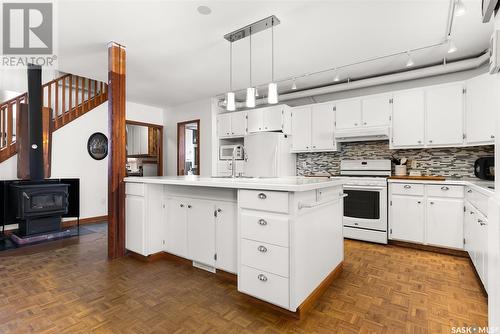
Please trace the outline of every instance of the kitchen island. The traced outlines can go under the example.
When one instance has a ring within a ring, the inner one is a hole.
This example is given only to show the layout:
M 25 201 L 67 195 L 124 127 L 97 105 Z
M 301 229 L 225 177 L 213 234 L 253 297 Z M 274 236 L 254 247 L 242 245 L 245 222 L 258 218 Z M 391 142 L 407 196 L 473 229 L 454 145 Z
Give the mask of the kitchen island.
M 126 249 L 147 257 L 157 254 L 171 254 L 192 261 L 194 266 L 213 272 L 221 270 L 237 275 L 238 291 L 300 315 L 304 313 L 341 271 L 344 256 L 342 227 L 343 207 L 342 179 L 292 177 L 278 178 L 215 178 L 191 176 L 174 177 L 126 177 Z

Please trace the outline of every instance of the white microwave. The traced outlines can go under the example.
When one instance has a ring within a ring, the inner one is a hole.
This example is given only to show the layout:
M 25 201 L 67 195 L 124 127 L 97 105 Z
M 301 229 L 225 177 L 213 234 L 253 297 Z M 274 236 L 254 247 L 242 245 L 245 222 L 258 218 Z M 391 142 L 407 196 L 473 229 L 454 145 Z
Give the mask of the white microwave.
M 232 160 L 233 158 L 233 152 L 236 147 L 235 155 L 235 159 L 238 160 L 243 160 L 244 158 L 244 153 L 243 146 L 241 145 L 221 145 L 219 151 L 219 159 L 222 160 Z

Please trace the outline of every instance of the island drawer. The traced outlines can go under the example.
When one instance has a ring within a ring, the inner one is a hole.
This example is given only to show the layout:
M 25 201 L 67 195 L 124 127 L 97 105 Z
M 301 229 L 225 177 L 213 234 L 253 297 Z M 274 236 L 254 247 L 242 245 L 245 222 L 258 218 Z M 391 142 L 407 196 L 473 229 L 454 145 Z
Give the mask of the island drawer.
M 391 190 L 392 194 L 411 195 L 419 195 L 423 196 L 424 194 L 424 184 L 404 183 L 392 183 L 391 186 Z
M 241 214 L 241 237 L 253 240 L 260 241 L 280 246 L 287 247 L 289 246 L 289 222 L 287 218 L 278 215 L 266 214 L 262 214 L 259 212 L 254 212 L 248 211 Z
M 273 245 L 266 243 L 245 239 L 241 239 L 241 263 L 244 265 L 262 270 L 285 277 L 289 277 L 289 249 L 284 247 Z
M 238 277 L 238 289 L 239 291 L 284 308 L 289 308 L 289 279 L 270 273 L 246 266 L 242 265 Z
M 450 185 L 427 185 L 427 195 L 433 197 L 442 197 L 459 198 L 463 198 L 464 196 L 464 187 L 459 185 L 454 185 L 456 186 Z
M 288 213 L 289 206 L 288 203 L 288 192 L 273 191 L 255 190 L 240 190 L 238 197 L 239 207 L 244 208 L 265 211 L 284 213 Z

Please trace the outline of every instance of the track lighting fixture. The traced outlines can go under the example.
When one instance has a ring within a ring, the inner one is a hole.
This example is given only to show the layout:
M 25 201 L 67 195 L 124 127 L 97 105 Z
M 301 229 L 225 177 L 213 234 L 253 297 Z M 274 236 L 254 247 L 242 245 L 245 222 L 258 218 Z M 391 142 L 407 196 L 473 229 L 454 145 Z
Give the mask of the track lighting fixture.
M 459 16 L 463 16 L 466 12 L 466 8 L 462 0 L 456 0 L 455 2 L 454 15 L 458 17 Z
M 414 62 L 411 56 L 410 52 L 407 52 L 407 56 L 408 58 L 406 63 L 406 67 L 410 67 L 414 65 Z
M 448 49 L 447 53 L 453 53 L 457 51 L 457 48 L 451 37 L 452 36 L 448 36 Z

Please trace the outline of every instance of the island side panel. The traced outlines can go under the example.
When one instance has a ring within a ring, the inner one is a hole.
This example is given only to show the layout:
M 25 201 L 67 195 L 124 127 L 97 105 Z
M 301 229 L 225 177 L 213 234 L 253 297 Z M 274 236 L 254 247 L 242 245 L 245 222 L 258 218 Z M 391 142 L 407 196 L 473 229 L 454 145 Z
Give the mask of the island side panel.
M 343 190 L 340 186 L 316 190 L 314 195 L 310 192 L 295 192 L 292 204 L 293 218 L 290 228 L 291 236 L 290 248 L 291 252 L 291 296 L 290 309 L 297 309 L 313 292 L 344 260 L 344 245 L 342 224 L 343 214 Z M 300 209 L 300 205 L 308 205 L 310 204 L 317 205 L 311 208 L 304 207 Z

